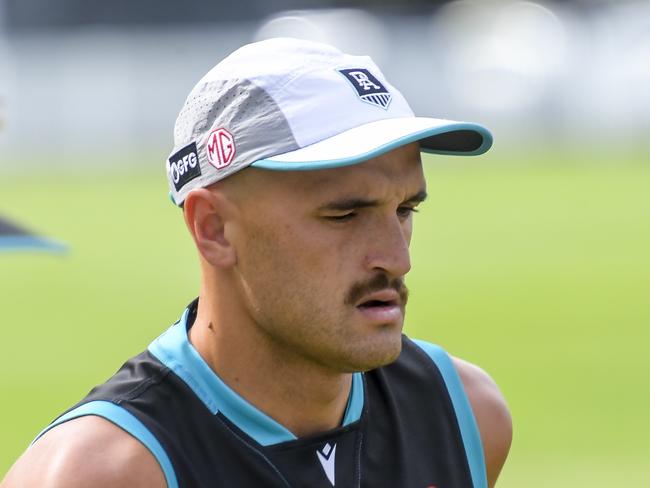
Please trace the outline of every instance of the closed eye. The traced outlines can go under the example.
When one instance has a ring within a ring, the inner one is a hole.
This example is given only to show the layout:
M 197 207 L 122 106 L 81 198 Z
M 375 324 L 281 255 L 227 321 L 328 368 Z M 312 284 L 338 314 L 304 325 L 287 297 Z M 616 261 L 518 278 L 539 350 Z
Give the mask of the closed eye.
M 412 214 L 418 212 L 418 209 L 414 207 L 408 207 L 404 206 L 402 207 L 398 207 L 397 211 L 397 215 L 402 218 L 407 218 Z
M 337 215 L 333 215 L 325 216 L 325 219 L 336 222 L 343 222 L 349 220 L 350 220 L 357 215 L 356 212 L 348 212 L 348 213 Z

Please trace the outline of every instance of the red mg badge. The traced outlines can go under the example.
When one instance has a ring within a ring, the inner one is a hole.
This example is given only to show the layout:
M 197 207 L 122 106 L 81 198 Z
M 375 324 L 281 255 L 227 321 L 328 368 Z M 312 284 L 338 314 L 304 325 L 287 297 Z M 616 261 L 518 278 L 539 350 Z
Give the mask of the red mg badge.
M 227 130 L 223 128 L 219 128 L 212 131 L 209 135 L 206 142 L 206 150 L 208 162 L 218 169 L 221 169 L 228 166 L 232 161 L 235 155 L 236 151 L 235 143 L 233 135 Z

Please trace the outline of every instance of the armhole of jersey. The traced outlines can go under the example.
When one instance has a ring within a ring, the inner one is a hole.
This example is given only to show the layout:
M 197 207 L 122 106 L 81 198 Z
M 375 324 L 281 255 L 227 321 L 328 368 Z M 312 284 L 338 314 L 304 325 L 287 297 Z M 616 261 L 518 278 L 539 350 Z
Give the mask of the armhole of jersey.
M 479 430 L 475 418 L 460 377 L 449 355 L 439 346 L 420 340 L 411 340 L 417 345 L 429 356 L 441 373 L 457 417 L 462 439 L 467 457 L 474 488 L 487 488 L 487 476 L 483 448 Z
M 76 418 L 92 415 L 101 417 L 111 422 L 141 442 L 152 454 L 159 464 L 164 474 L 168 488 L 178 488 L 178 484 L 172 464 L 163 447 L 147 427 L 130 412 L 122 407 L 109 401 L 91 401 L 77 407 L 58 418 L 37 435 L 30 445 L 32 445 L 47 432 L 56 426 Z

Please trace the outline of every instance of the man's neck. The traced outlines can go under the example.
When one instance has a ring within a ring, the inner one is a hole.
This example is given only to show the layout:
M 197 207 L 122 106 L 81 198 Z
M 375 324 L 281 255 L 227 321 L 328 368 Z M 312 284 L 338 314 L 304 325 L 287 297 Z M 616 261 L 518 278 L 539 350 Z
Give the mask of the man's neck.
M 219 319 L 217 311 L 202 299 L 195 322 L 190 330 L 190 341 L 214 372 L 232 389 L 254 406 L 281 424 L 298 437 L 312 435 L 339 427 L 343 418 L 351 389 L 352 375 L 334 372 L 292 352 L 289 348 L 276 342 L 254 325 L 248 324 L 236 324 Z

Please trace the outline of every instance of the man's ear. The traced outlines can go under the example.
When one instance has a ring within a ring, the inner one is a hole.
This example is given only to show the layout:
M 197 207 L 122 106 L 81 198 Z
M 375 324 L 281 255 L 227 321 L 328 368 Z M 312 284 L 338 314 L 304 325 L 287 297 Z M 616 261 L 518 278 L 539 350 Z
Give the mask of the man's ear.
M 197 249 L 204 259 L 213 266 L 223 268 L 233 266 L 237 261 L 235 248 L 226 236 L 226 226 L 230 224 L 230 218 L 235 212 L 234 206 L 222 193 L 201 188 L 190 192 L 184 202 L 184 216 L 186 224 L 195 242 Z

